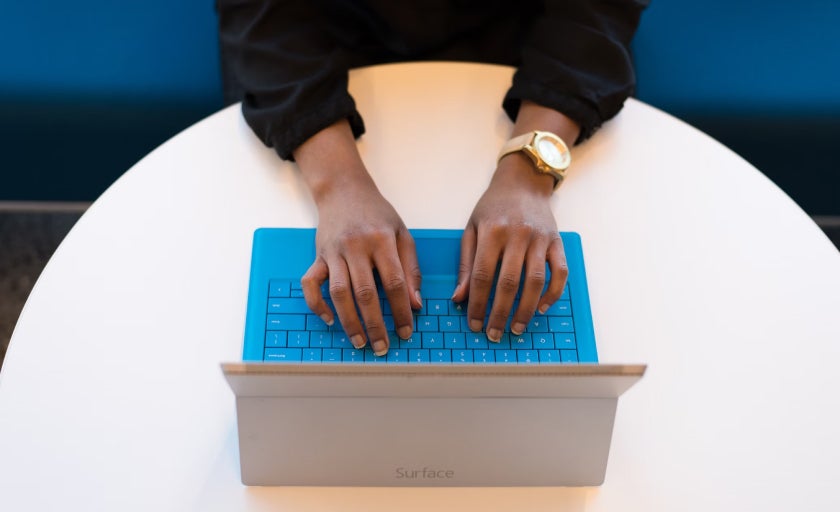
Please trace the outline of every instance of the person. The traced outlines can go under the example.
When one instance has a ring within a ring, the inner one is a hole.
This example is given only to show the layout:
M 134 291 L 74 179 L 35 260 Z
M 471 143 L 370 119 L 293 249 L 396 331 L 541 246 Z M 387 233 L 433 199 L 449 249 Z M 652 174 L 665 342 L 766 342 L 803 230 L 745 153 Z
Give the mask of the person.
M 357 150 L 355 139 L 365 133 L 363 120 L 347 90 L 349 68 L 400 61 L 435 60 L 473 61 L 517 66 L 517 71 L 501 105 L 514 123 L 512 141 L 538 131 L 560 139 L 560 147 L 588 139 L 602 123 L 617 114 L 636 86 L 629 47 L 646 2 L 635 0 L 443 0 L 409 1 L 369 0 L 349 1 L 217 0 L 226 98 L 242 102 L 243 116 L 256 134 L 282 158 L 294 160 L 317 205 L 316 259 L 301 281 L 307 305 L 331 326 L 334 314 L 319 289 L 328 278 L 330 296 L 340 321 L 355 348 L 370 343 L 375 355 L 384 355 L 390 347 L 374 276 L 377 272 L 393 315 L 396 332 L 403 340 L 412 335 L 413 309 L 422 308 L 422 279 L 413 239 L 398 213 L 376 187 Z M 562 244 L 549 203 L 563 172 L 538 173 L 532 158 L 515 148 L 501 158 L 486 190 L 475 206 L 462 235 L 460 264 L 452 301 L 467 302 L 468 324 L 473 331 L 485 330 L 488 340 L 499 342 L 510 314 L 510 332 L 522 334 L 534 314 L 542 313 L 561 296 L 567 274 Z M 489 314 L 485 315 L 494 285 L 496 290 Z M 517 290 L 521 296 L 517 307 L 511 312 Z

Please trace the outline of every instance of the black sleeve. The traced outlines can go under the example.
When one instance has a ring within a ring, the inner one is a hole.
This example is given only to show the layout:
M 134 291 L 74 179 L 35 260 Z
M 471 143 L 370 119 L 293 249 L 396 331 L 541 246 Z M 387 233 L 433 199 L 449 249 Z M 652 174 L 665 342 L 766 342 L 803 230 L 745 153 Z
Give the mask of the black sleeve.
M 323 29 L 316 2 L 289 0 L 218 0 L 220 46 L 225 65 L 233 76 L 225 79 L 235 81 L 235 88 L 241 92 L 243 114 L 250 127 L 267 146 L 272 146 L 283 159 L 291 159 L 293 150 L 317 132 L 343 118 L 347 118 L 356 138 L 364 132 L 363 122 L 347 89 L 348 71 L 342 60 L 340 51 Z
M 577 143 L 586 140 L 603 122 L 618 114 L 625 100 L 635 91 L 635 78 L 629 48 L 630 42 L 638 25 L 641 12 L 647 4 L 647 0 L 546 0 L 544 13 L 533 24 L 522 50 L 521 63 L 514 76 L 513 83 L 504 100 L 503 106 L 509 117 L 515 120 L 522 100 L 528 100 L 564 113 L 581 125 L 581 133 Z

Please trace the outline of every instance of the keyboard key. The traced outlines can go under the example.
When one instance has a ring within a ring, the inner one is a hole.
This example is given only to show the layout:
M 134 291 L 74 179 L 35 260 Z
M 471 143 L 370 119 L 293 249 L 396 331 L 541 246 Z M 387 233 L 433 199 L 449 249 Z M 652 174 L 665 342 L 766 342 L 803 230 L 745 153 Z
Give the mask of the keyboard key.
M 575 335 L 571 333 L 554 333 L 554 340 L 555 348 L 562 349 L 576 349 Z
M 355 349 L 344 331 L 337 331 L 332 333 L 332 342 L 331 346 L 334 348 L 347 349 Z
M 518 335 L 510 334 L 510 340 L 511 348 L 518 349 L 532 349 L 532 338 L 530 333 L 525 333 Z
M 500 350 L 504 349 L 507 350 L 511 349 L 510 341 L 510 337 L 508 333 L 504 333 L 501 338 L 499 342 L 488 341 L 488 348 L 492 350 Z
M 408 349 L 391 348 L 387 355 L 387 362 L 392 363 L 408 363 Z
M 549 323 L 546 317 L 542 315 L 535 315 L 528 324 L 526 330 L 532 333 L 549 332 Z
M 302 359 L 302 349 L 296 348 L 266 348 L 264 360 L 274 362 L 300 362 Z
M 466 341 L 467 348 L 474 349 L 488 349 L 488 340 L 484 332 L 474 333 L 469 331 L 465 333 Z
M 267 331 L 265 339 L 265 347 L 286 347 L 287 334 L 285 331 Z
M 539 356 L 538 351 L 534 350 L 517 350 L 517 359 L 519 363 L 531 364 L 535 364 L 539 363 Z
M 327 349 L 323 349 L 322 354 L 322 358 L 324 362 L 342 362 L 342 349 L 328 348 Z
M 554 334 L 550 333 L 534 333 L 532 336 L 533 348 L 538 349 L 551 349 L 555 348 Z
M 366 363 L 377 364 L 383 364 L 387 362 L 387 356 L 376 356 L 372 350 L 364 350 L 364 360 Z
M 444 344 L 445 348 L 450 349 L 466 349 L 465 334 L 461 332 L 450 332 L 448 333 L 443 333 L 444 339 Z
M 577 354 L 577 350 L 559 350 L 562 363 L 563 362 L 578 362 Z
M 568 279 L 566 285 L 564 288 L 561 295 L 560 300 L 564 300 L 566 301 L 570 300 L 569 289 L 569 284 Z
M 267 321 L 266 330 L 283 330 L 287 331 L 294 330 L 305 330 L 305 315 L 295 314 L 296 315 L 286 314 L 269 314 L 267 317 Z
M 573 320 L 572 317 L 549 317 L 549 327 L 551 332 L 560 332 L 569 333 L 574 332 Z
M 538 350 L 539 359 L 541 363 L 560 363 L 561 361 L 560 354 L 558 350 Z
M 332 345 L 332 341 L 333 333 L 326 331 L 311 331 L 309 338 L 309 346 L 315 348 L 330 348 Z
M 442 350 L 430 350 L 430 361 L 433 363 L 447 363 L 451 362 L 451 351 L 446 349 Z
M 321 318 L 316 315 L 312 314 L 306 315 L 306 320 L 307 330 L 312 331 L 328 331 L 330 328 Z
M 289 297 L 290 293 L 290 281 L 286 280 L 269 280 L 269 297 Z
M 270 313 L 301 314 L 307 314 L 311 312 L 304 299 L 300 298 L 269 298 L 268 311 Z
M 546 311 L 545 315 L 550 316 L 572 316 L 571 302 L 567 300 L 558 300 Z
M 511 350 L 496 350 L 495 353 L 496 363 L 510 363 L 512 364 L 517 362 L 517 355 L 515 350 Z
M 495 363 L 495 351 L 491 350 L 473 350 L 474 363 Z
M 321 349 L 315 349 L 311 348 L 309 349 L 304 349 L 302 355 L 302 362 L 308 362 L 310 363 L 315 362 L 320 363 L 322 359 L 321 360 L 322 353 Z
M 399 348 L 412 349 L 421 349 L 421 333 L 414 332 L 410 338 L 404 340 L 397 337 L 398 343 Z M 393 343 L 392 341 L 392 346 L 396 346 Z
M 473 350 L 452 350 L 452 362 L 460 364 L 473 362 Z
M 309 331 L 289 331 L 287 334 L 287 346 L 294 348 L 300 348 L 309 347 Z
M 457 332 L 461 331 L 460 321 L 462 317 L 454 316 L 448 316 L 441 316 L 438 320 L 440 331 L 445 332 Z
M 409 349 L 408 362 L 411 363 L 428 363 L 430 358 L 429 354 L 429 350 L 423 349 Z
M 447 315 L 449 308 L 448 303 L 451 301 L 439 299 L 431 299 L 426 301 L 426 307 L 423 314 L 429 315 L 440 316 Z
M 364 362 L 364 350 L 354 349 L 342 349 L 342 360 L 345 362 Z
M 449 307 L 448 314 L 450 315 L 461 316 L 466 315 L 467 311 L 467 303 L 457 303 L 450 301 L 448 303 Z
M 438 331 L 438 318 L 433 316 L 424 315 L 418 316 L 416 321 L 417 325 L 417 331 L 421 332 L 425 332 Z
M 443 334 L 438 332 L 422 332 L 422 349 L 439 349 L 444 347 L 443 339 Z
M 299 289 L 294 289 L 294 288 L 290 290 L 290 297 L 295 298 L 303 298 L 304 296 L 303 290 Z

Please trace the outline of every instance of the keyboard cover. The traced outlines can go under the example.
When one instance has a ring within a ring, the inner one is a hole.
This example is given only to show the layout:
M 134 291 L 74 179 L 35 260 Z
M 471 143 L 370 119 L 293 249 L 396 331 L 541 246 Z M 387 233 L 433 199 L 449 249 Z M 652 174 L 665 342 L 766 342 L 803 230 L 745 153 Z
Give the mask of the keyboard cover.
M 461 230 L 411 230 L 416 244 L 423 280 L 421 289 L 424 305 L 414 316 L 414 334 L 408 339 L 400 339 L 395 333 L 389 306 L 380 290 L 381 304 L 390 339 L 390 348 L 386 356 L 375 356 L 369 345 L 360 350 L 353 347 L 335 315 L 335 324 L 328 326 L 306 306 L 300 284 L 300 278 L 314 259 L 314 229 L 260 228 L 254 235 L 243 360 L 303 364 L 530 364 L 597 363 L 597 357 L 580 238 L 576 233 L 561 233 L 569 269 L 569 277 L 561 298 L 544 314 L 536 313 L 523 334 L 517 335 L 510 332 L 508 323 L 500 343 L 489 341 L 483 332 L 473 332 L 467 327 L 466 303 L 458 304 L 449 300 L 455 288 L 460 248 Z M 321 292 L 330 304 L 326 283 Z

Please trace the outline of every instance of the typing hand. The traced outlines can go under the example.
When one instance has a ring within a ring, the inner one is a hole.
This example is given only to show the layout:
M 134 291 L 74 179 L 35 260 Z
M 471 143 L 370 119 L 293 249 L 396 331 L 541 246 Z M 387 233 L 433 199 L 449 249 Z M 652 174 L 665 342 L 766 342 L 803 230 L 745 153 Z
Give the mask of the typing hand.
M 352 344 L 357 348 L 364 347 L 369 340 L 376 355 L 384 355 L 388 351 L 389 341 L 374 277 L 374 269 L 378 271 L 383 289 L 390 305 L 397 334 L 402 338 L 411 337 L 413 321 L 412 308 L 420 308 L 419 288 L 421 278 L 413 239 L 395 210 L 374 187 L 345 187 L 337 197 L 322 200 L 319 204 L 319 224 L 316 236 L 316 259 L 302 279 L 302 287 L 308 306 L 328 324 L 334 321 L 332 311 L 321 295 L 321 285 L 329 278 L 329 293 L 341 323 Z
M 412 308 L 421 308 L 419 293 L 421 277 L 413 239 L 398 214 L 378 190 L 363 164 L 347 120 L 342 120 L 322 130 L 302 144 L 293 154 L 318 207 L 319 224 L 316 236 L 316 258 L 301 282 L 307 305 L 329 325 L 334 321 L 333 312 L 321 295 L 321 285 L 329 278 L 329 293 L 341 323 L 352 344 L 358 348 L 364 347 L 369 341 L 376 355 L 384 355 L 389 349 L 389 340 L 383 317 L 374 275 L 377 270 L 391 308 L 397 334 L 405 339 L 411 336 L 413 321 Z
M 511 331 L 515 334 L 521 334 L 536 311 L 545 312 L 561 295 L 568 273 L 563 246 L 549 205 L 554 183 L 553 177 L 537 174 L 527 157 L 519 153 L 509 155 L 502 159 L 490 184 L 476 205 L 463 234 L 458 282 L 452 298 L 458 303 L 468 299 L 468 316 L 470 328 L 474 331 L 482 330 L 497 266 L 499 270 L 494 298 L 486 326 L 487 337 L 492 341 L 499 342 L 511 311 L 516 293 L 522 284 L 519 306 L 512 312 Z M 549 264 L 550 276 L 548 287 L 543 295 L 546 278 L 545 262 Z

